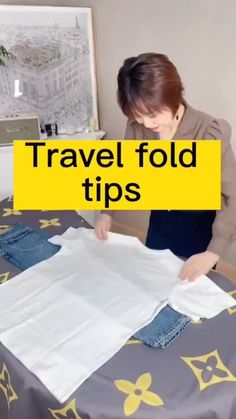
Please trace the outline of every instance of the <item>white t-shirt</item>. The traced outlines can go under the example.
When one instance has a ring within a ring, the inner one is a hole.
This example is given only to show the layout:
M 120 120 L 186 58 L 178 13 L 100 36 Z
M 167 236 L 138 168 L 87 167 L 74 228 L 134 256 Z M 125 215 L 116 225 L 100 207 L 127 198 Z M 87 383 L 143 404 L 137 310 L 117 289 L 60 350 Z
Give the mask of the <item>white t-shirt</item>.
M 193 283 L 183 283 L 177 278 L 182 262 L 169 251 L 159 251 L 146 248 L 138 239 L 109 232 L 108 240 L 102 241 L 96 239 L 94 231 L 83 228 L 76 229 L 71 227 L 63 235 L 54 237 L 49 241 L 62 246 L 59 252 L 50 258 L 28 269 L 0 287 L 0 340 L 18 359 L 36 375 L 59 401 L 63 402 L 98 368 L 115 354 L 135 332 L 150 322 L 155 316 L 168 302 L 181 312 L 195 319 L 202 317 L 213 317 L 225 308 L 235 305 L 235 300 L 221 290 L 204 275 Z

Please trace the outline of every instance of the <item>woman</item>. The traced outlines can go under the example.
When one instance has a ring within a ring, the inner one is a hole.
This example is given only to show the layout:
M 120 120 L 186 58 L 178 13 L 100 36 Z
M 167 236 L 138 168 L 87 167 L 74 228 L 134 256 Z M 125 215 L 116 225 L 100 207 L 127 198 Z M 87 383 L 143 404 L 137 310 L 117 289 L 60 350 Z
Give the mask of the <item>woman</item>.
M 216 264 L 220 257 L 224 255 L 231 240 L 236 238 L 236 164 L 230 142 L 231 129 L 227 122 L 213 117 L 190 107 L 184 99 L 182 82 L 176 68 L 165 55 L 153 53 L 148 53 L 126 59 L 118 74 L 118 102 L 123 112 L 128 118 L 125 139 L 152 139 L 156 140 L 199 139 L 222 139 L 222 211 L 166 211 L 152 210 L 151 214 L 146 242 L 147 246 L 154 249 L 163 249 L 168 248 L 178 256 L 187 258 L 180 273 L 180 278 L 184 279 L 193 280 L 202 274 L 208 273 Z M 99 239 L 106 239 L 107 233 L 111 226 L 113 211 L 103 211 L 95 226 L 95 233 Z M 155 193 L 159 193 L 157 188 Z

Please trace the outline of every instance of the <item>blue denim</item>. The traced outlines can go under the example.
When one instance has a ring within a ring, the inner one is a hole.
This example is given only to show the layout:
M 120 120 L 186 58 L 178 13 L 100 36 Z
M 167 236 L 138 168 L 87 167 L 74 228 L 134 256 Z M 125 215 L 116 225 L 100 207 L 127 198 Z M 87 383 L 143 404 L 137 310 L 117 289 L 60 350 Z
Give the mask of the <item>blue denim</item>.
M 47 239 L 47 235 L 39 231 L 31 229 L 30 227 L 20 223 L 13 225 L 8 231 L 0 235 L 0 256 L 2 256 L 11 263 L 18 267 L 19 269 L 24 270 L 42 261 L 51 257 L 60 250 L 61 246 L 50 243 Z
M 151 323 L 144 327 L 140 330 L 134 335 L 135 338 L 140 340 L 149 346 L 156 348 L 157 347 L 165 348 L 171 344 L 184 330 L 191 321 L 191 319 L 184 315 L 179 313 L 167 305 L 160 311 Z

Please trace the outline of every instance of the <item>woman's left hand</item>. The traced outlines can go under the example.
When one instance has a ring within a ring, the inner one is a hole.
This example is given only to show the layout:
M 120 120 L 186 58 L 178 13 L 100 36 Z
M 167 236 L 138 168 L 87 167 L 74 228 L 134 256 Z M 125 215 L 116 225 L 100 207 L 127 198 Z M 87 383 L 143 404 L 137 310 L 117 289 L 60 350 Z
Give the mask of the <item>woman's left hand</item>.
M 218 262 L 219 258 L 219 256 L 209 251 L 205 251 L 205 252 L 200 253 L 192 256 L 185 262 L 181 270 L 179 275 L 180 279 L 185 280 L 193 281 L 197 278 L 203 274 L 207 274 L 214 265 Z

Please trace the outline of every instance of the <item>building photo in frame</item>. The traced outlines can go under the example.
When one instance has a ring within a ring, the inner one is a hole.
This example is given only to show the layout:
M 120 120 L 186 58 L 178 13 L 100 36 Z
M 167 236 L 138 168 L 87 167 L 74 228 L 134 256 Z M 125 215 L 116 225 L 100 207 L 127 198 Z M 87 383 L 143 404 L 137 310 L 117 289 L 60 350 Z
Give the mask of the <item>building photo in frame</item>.
M 94 49 L 91 9 L 80 7 L 52 7 L 30 6 L 0 6 L 0 113 L 2 117 L 20 114 L 38 114 L 41 124 L 57 124 L 59 130 L 63 132 L 82 132 L 91 128 L 98 129 L 98 122 Z

